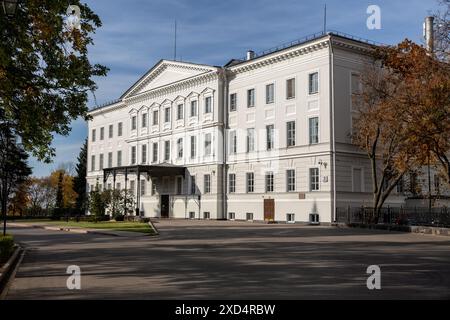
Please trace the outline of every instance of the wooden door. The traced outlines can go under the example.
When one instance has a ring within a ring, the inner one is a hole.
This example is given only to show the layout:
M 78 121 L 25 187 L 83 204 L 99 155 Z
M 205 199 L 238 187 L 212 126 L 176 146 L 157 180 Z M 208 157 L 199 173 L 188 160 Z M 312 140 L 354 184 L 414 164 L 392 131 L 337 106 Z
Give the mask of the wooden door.
M 264 220 L 267 221 L 274 221 L 274 215 L 275 211 L 274 210 L 274 199 L 264 199 Z

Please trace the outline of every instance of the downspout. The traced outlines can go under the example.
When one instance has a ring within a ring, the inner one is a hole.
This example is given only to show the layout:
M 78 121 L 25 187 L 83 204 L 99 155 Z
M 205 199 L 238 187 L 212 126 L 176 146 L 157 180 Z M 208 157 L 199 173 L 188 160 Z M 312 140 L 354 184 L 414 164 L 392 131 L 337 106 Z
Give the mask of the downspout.
M 227 220 L 227 163 L 226 159 L 227 155 L 227 139 L 228 115 L 228 88 L 227 69 L 222 67 L 222 74 L 223 98 L 222 105 L 223 109 L 222 132 L 223 161 L 222 170 L 222 218 Z
M 330 51 L 329 63 L 330 77 L 329 81 L 330 83 L 330 110 L 331 118 L 330 116 L 331 122 L 331 141 L 332 153 L 331 151 L 332 159 L 331 171 L 332 185 L 332 196 L 333 198 L 332 203 L 331 222 L 336 222 L 336 155 L 335 132 L 335 110 L 334 87 L 334 53 L 331 39 L 332 35 L 330 33 L 329 38 Z

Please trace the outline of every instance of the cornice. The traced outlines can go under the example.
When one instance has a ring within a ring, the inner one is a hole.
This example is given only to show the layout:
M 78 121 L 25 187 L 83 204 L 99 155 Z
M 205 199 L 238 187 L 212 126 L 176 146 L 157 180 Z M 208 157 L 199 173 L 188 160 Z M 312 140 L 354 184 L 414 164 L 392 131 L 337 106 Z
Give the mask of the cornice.
M 188 89 L 197 85 L 207 83 L 214 80 L 218 79 L 218 73 L 215 71 L 209 71 L 202 74 L 178 81 L 171 84 L 165 85 L 161 87 L 155 88 L 137 95 L 129 97 L 122 100 L 127 104 L 130 104 L 138 102 L 149 99 L 153 99 L 173 93 L 181 90 Z
M 238 74 L 260 68 L 293 58 L 299 56 L 303 55 L 323 49 L 329 47 L 329 39 L 325 38 L 317 42 L 306 44 L 308 45 L 302 45 L 292 48 L 288 48 L 282 51 L 249 61 L 248 63 L 244 63 L 233 67 L 227 68 L 234 74 Z

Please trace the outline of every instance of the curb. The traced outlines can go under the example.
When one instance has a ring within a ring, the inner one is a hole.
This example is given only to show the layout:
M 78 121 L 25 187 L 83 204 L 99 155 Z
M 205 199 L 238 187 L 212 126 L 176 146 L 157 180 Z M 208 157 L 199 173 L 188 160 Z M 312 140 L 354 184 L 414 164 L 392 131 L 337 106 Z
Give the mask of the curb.
M 106 232 L 99 230 L 95 229 L 91 230 L 80 228 L 61 227 L 57 226 L 33 225 L 16 223 L 12 223 L 9 225 L 13 226 L 29 228 L 38 228 L 53 231 L 62 231 L 75 233 L 82 234 L 93 234 L 109 236 L 120 237 L 127 237 L 127 235 L 121 235 L 115 232 Z M 149 223 L 151 227 L 155 230 L 155 234 L 151 234 L 141 233 L 136 232 L 132 237 L 142 237 L 146 236 L 148 237 L 157 236 L 160 234 L 157 230 L 153 225 Z M 121 230 L 116 232 L 122 232 Z
M 17 244 L 15 251 L 2 268 L 0 268 L 0 300 L 3 300 L 6 295 L 8 285 L 13 277 L 14 277 L 17 270 L 23 257 L 25 250 Z
M 151 220 L 150 218 L 148 224 L 152 227 L 155 232 L 155 234 L 151 236 L 158 236 L 160 234 L 158 230 L 155 226 Z

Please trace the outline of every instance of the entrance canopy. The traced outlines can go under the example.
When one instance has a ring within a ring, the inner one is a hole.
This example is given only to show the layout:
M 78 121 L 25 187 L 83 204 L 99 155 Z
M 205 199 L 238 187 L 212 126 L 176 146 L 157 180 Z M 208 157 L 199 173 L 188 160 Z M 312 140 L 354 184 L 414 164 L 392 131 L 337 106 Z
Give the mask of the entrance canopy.
M 174 176 L 180 175 L 184 176 L 186 168 L 187 167 L 174 165 L 166 163 L 155 165 L 144 165 L 124 166 L 108 168 L 103 168 L 103 177 L 105 182 L 109 175 L 114 175 L 123 174 L 127 175 L 130 174 L 134 174 L 147 173 L 151 177 Z

